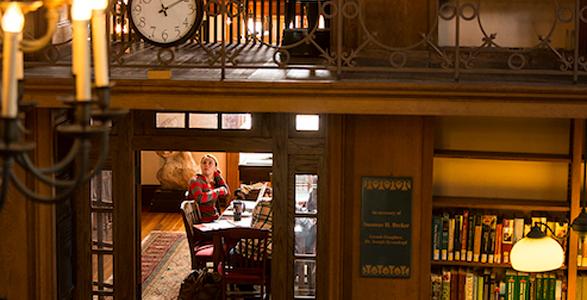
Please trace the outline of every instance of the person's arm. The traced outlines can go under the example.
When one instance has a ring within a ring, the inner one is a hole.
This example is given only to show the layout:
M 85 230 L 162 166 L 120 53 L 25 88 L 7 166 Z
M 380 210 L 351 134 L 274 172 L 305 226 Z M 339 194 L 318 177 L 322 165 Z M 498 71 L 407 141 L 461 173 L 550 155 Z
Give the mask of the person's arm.
M 216 187 L 222 187 L 222 186 L 226 188 L 226 195 L 228 195 L 230 194 L 230 190 L 225 180 L 220 173 L 221 172 L 216 171 L 214 174 L 214 178 Z
M 201 204 L 211 201 L 217 200 L 219 196 L 223 196 L 227 194 L 227 188 L 223 186 L 213 189 L 209 190 L 208 192 L 204 192 L 204 187 L 205 189 L 204 183 L 200 180 L 191 180 L 189 188 L 190 192 L 193 196 L 196 201 Z

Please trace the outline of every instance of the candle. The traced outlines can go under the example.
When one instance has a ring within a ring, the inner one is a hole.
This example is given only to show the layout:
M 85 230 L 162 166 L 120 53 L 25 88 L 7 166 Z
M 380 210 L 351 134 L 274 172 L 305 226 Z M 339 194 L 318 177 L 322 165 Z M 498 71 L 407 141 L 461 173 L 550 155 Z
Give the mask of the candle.
M 91 22 L 92 30 L 93 55 L 94 61 L 95 83 L 97 87 L 104 87 L 109 85 L 108 71 L 109 61 L 108 63 L 107 42 L 106 37 L 105 14 L 103 10 L 94 10 Z
M 73 59 L 72 63 L 75 76 L 76 96 L 76 101 L 87 101 L 91 100 L 90 69 L 90 64 L 89 59 L 90 51 L 88 41 L 88 22 L 91 16 L 91 9 L 82 0 L 74 0 L 72 6 L 73 48 Z
M 2 18 L 2 27 L 4 31 L 3 50 L 3 66 L 2 89 L 2 117 L 11 118 L 16 118 L 18 113 L 17 98 L 17 76 L 16 72 L 17 68 L 16 63 L 20 32 L 22 31 L 24 23 L 24 17 L 20 8 L 16 3 L 12 2 L 8 7 Z
M 16 76 L 17 80 L 23 80 L 24 78 L 24 58 L 23 51 L 17 45 L 16 60 Z M 18 36 L 18 42 L 22 41 L 23 37 L 23 35 L 22 31 L 21 31 Z

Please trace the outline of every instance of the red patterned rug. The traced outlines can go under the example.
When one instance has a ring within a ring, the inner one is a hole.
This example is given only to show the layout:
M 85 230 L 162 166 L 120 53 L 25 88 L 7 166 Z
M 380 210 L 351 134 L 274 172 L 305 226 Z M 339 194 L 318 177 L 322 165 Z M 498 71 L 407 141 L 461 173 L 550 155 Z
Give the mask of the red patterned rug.
M 142 299 L 176 299 L 177 297 L 182 280 L 189 274 L 191 266 L 188 246 L 185 232 L 152 231 L 142 242 L 141 268 L 142 274 Z

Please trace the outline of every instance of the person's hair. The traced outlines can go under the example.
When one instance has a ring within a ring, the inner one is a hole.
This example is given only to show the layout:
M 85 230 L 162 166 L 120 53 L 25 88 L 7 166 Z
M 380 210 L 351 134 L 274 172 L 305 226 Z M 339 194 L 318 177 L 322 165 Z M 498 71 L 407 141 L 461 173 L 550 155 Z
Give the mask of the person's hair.
M 204 161 L 204 160 L 209 158 L 210 159 L 214 161 L 216 167 L 218 167 L 218 160 L 214 155 L 210 154 L 206 154 L 201 158 L 200 163 Z

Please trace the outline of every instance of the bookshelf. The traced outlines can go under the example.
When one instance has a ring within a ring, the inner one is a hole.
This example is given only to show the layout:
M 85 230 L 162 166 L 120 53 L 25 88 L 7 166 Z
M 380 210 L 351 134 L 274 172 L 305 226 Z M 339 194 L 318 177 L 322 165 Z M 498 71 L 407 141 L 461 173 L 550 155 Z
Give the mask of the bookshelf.
M 584 285 L 581 276 L 587 276 L 587 266 L 577 266 L 578 243 L 576 235 L 572 232 L 565 242 L 566 259 L 563 267 L 552 272 L 541 274 L 530 274 L 515 272 L 509 263 L 504 263 L 503 259 L 494 263 L 487 258 L 484 262 L 476 261 L 454 254 L 450 260 L 434 250 L 448 245 L 439 245 L 436 240 L 447 228 L 438 228 L 438 219 L 448 214 L 451 233 L 450 238 L 462 239 L 458 242 L 451 240 L 452 251 L 465 251 L 470 245 L 462 245 L 476 233 L 465 232 L 463 228 L 464 215 L 495 216 L 496 224 L 502 223 L 502 228 L 490 227 L 487 232 L 502 230 L 484 235 L 487 224 L 483 223 L 481 239 L 495 247 L 491 252 L 502 246 L 489 238 L 491 234 L 503 237 L 504 219 L 522 219 L 522 225 L 534 222 L 533 217 L 547 218 L 553 225 L 561 221 L 560 231 L 570 231 L 569 224 L 579 213 L 583 135 L 584 120 L 574 120 L 566 123 L 554 121 L 557 133 L 548 133 L 541 137 L 539 131 L 548 125 L 539 125 L 535 132 L 527 127 L 512 133 L 507 130 L 516 131 L 517 120 L 506 120 L 507 126 L 496 126 L 495 130 L 485 124 L 481 130 L 466 128 L 462 120 L 440 120 L 436 130 L 434 156 L 434 182 L 432 204 L 433 216 L 431 266 L 433 297 L 438 291 L 438 282 L 451 277 L 458 278 L 457 285 L 469 284 L 469 276 L 485 278 L 485 286 L 491 281 L 492 286 L 486 287 L 490 292 L 508 288 L 507 280 L 527 280 L 534 289 L 528 299 L 550 299 L 550 295 L 536 298 L 537 285 L 545 294 L 548 281 L 548 293 L 562 293 L 561 299 L 575 300 L 575 289 Z M 547 145 L 541 148 L 539 139 L 551 141 L 547 134 L 557 134 L 559 146 Z M 477 144 L 473 144 L 480 139 L 468 133 L 504 138 L 493 143 L 483 140 Z M 478 168 L 481 175 L 476 176 L 475 172 L 461 173 L 469 167 Z M 450 290 L 450 299 L 464 290 L 462 286 L 456 291 Z M 504 181 L 512 180 L 510 187 L 500 182 L 502 176 Z M 555 170 L 556 175 L 547 175 L 548 170 Z M 553 178 L 554 185 L 543 184 Z M 524 236 L 518 233 L 513 242 Z M 515 176 L 522 178 L 518 181 L 510 179 Z M 563 141 L 560 136 L 565 134 L 567 138 Z M 493 167 L 498 170 L 486 170 Z M 534 181 L 535 190 L 531 190 Z M 481 248 L 481 252 L 490 250 Z

